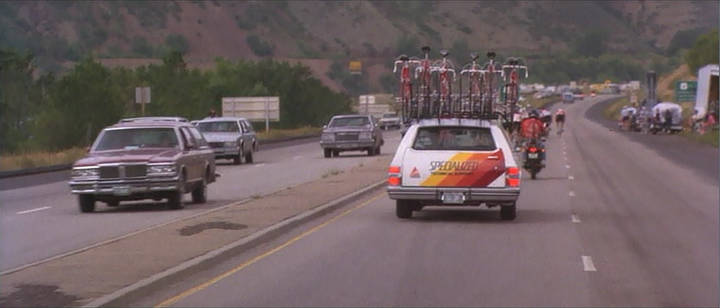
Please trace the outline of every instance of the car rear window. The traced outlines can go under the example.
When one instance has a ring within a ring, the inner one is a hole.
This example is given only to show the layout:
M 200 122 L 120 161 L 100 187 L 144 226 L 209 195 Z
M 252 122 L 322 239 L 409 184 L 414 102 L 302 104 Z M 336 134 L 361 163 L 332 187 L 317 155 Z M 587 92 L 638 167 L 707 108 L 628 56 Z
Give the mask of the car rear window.
M 413 149 L 418 150 L 455 150 L 478 151 L 488 151 L 496 149 L 496 145 L 489 128 L 475 127 L 420 127 L 413 143 Z
M 239 132 L 238 124 L 234 121 L 224 121 L 222 122 L 202 122 L 198 123 L 197 127 L 199 131 L 204 132 Z
M 345 117 L 341 118 L 336 118 L 332 120 L 329 126 L 330 127 L 336 127 L 359 126 L 365 126 L 370 124 L 368 117 Z

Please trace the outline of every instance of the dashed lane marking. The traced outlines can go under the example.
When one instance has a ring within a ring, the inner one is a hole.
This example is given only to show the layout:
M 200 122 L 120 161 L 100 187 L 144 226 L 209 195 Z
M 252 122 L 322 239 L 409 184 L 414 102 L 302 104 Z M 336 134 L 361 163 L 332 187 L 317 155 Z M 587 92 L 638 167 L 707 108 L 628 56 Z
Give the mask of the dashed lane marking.
M 566 167 L 568 170 L 571 166 L 570 165 L 566 165 Z
M 261 167 L 267 165 L 265 163 L 262 163 L 255 165 L 255 167 Z
M 28 210 L 18 212 L 15 214 L 23 215 L 21 214 L 26 214 L 40 211 L 52 208 L 50 206 L 46 206 L 44 207 L 36 208 Z
M 570 197 L 575 197 L 576 195 L 574 191 L 570 191 L 569 194 Z
M 594 265 L 591 257 L 589 256 L 582 256 L 582 260 L 584 269 L 584 271 L 589 272 L 593 272 L 597 271 L 597 270 Z
M 571 217 L 571 221 L 574 223 L 580 223 L 581 221 L 579 217 L 575 214 L 572 214 Z
M 295 160 L 298 160 L 304 157 L 299 155 L 297 156 L 295 156 L 291 159 Z
M 571 175 L 569 176 L 568 177 L 569 180 L 574 180 L 574 176 Z

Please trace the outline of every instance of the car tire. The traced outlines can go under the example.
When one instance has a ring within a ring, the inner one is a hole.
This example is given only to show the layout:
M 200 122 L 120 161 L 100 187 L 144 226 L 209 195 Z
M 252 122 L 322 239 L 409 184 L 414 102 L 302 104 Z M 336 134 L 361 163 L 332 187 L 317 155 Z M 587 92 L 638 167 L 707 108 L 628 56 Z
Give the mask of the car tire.
M 375 155 L 380 155 L 381 153 L 381 146 L 378 146 L 375 150 Z
M 533 179 L 533 180 L 537 178 L 537 171 L 531 170 L 531 179 Z
M 514 220 L 516 217 L 516 206 L 514 202 L 512 205 L 502 205 L 500 211 L 500 216 L 502 220 Z
M 249 152 L 245 154 L 245 163 L 253 164 L 253 153 L 251 149 L 251 151 L 247 151 Z
M 396 216 L 399 218 L 404 219 L 408 219 L 412 217 L 413 207 L 413 206 L 410 201 L 406 200 L 396 200 Z
M 207 177 L 203 177 L 202 181 L 201 182 L 198 187 L 195 188 L 192 192 L 192 199 L 193 203 L 205 203 L 207 200 Z
M 368 148 L 367 151 L 367 155 L 369 156 L 373 156 L 374 154 L 374 150 L 375 152 L 374 148 Z
M 94 196 L 89 194 L 80 194 L 82 195 L 78 195 L 78 200 L 79 208 L 81 212 L 86 213 L 93 212 L 95 209 L 95 203 L 96 201 Z
M 110 201 L 106 201 L 107 206 L 112 207 L 118 207 L 119 205 L 119 200 L 108 200 Z
M 329 149 L 325 149 L 323 150 L 324 158 L 329 158 L 331 157 L 332 151 Z
M 238 156 L 237 154 L 234 158 L 233 156 L 233 164 L 236 165 L 240 165 L 242 163 L 243 153 L 242 149 L 241 147 L 238 151 Z
M 185 181 L 185 176 L 181 173 L 179 181 L 179 186 L 177 190 L 170 193 L 167 199 L 167 207 L 172 210 L 183 209 L 183 200 Z
M 339 157 L 340 153 L 341 152 L 337 150 L 333 150 L 332 152 L 332 156 L 337 157 Z

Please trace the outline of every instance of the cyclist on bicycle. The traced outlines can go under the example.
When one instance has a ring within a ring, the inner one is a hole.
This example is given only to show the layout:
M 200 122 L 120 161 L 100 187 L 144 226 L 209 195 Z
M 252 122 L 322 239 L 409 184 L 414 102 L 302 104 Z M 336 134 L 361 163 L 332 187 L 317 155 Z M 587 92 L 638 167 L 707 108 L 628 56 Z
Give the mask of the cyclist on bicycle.
M 564 128 L 565 116 L 565 111 L 561 108 L 556 111 L 555 116 L 556 127 L 560 130 L 563 130 Z

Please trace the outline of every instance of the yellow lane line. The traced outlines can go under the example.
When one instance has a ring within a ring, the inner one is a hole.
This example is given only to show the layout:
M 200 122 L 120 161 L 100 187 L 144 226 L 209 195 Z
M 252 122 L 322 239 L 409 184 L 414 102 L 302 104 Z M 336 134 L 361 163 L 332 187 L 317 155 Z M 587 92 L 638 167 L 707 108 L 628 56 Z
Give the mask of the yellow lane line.
M 275 253 L 301 239 L 315 232 L 342 217 L 356 210 L 369 204 L 385 194 L 385 192 L 381 192 L 362 203 L 352 208 L 305 232 L 289 240 L 281 245 L 251 259 L 226 272 L 199 285 L 185 291 L 158 304 L 154 307 L 168 307 L 185 298 L 214 284 L 227 277 Z

